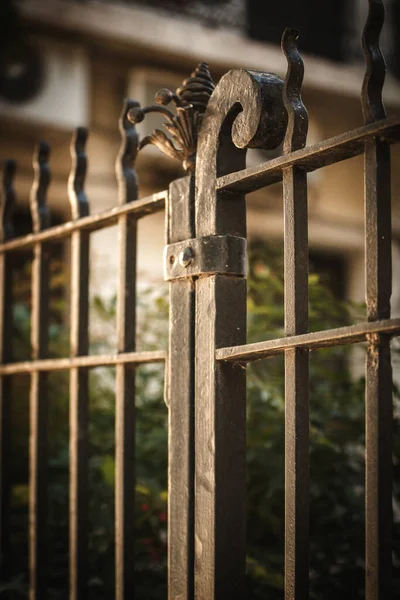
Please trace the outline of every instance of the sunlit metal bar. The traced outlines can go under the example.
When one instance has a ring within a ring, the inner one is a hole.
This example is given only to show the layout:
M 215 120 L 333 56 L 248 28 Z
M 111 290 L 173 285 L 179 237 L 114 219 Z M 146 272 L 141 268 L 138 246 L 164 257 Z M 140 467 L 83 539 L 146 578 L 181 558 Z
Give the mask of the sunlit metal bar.
M 216 356 L 217 360 L 230 362 L 251 362 L 281 354 L 289 349 L 298 348 L 307 348 L 312 351 L 319 350 L 325 348 L 358 343 L 366 341 L 368 335 L 380 333 L 386 336 L 391 337 L 400 335 L 400 319 L 392 319 L 356 325 L 283 338 L 274 339 L 240 346 L 221 348 L 216 351 Z
M 74 366 L 70 371 L 70 488 L 69 496 L 70 508 L 69 516 L 70 550 L 70 600 L 85 600 L 88 594 L 88 476 L 88 447 L 89 375 L 88 370 Z M 71 283 L 70 316 L 70 349 L 71 357 L 87 356 L 89 348 L 89 305 L 89 250 L 90 234 L 87 229 L 74 231 L 71 237 Z M 69 196 L 73 220 L 88 214 L 89 206 L 83 188 L 86 166 L 85 145 L 88 131 L 79 127 L 71 145 L 72 169 L 69 181 Z
M 118 218 L 123 215 L 133 214 L 137 219 L 164 210 L 167 192 L 160 192 L 146 198 L 121 206 L 116 207 L 100 213 L 80 218 L 58 226 L 52 227 L 44 231 L 33 233 L 23 237 L 14 239 L 0 244 L 0 253 L 12 251 L 24 250 L 31 247 L 40 242 L 50 241 L 68 237 L 75 231 L 93 231 L 112 226 L 118 223 Z
M 130 364 L 135 365 L 163 362 L 167 359 L 165 351 L 145 351 L 143 352 L 138 352 L 122 353 L 114 355 L 104 355 L 78 356 L 74 358 L 47 359 L 4 364 L 0 365 L 0 376 L 34 372 L 35 371 L 46 371 L 50 372 L 75 368 L 94 368 L 108 366 L 114 366 L 120 364 Z
M 383 600 L 392 596 L 392 442 L 393 430 L 392 387 L 392 372 L 390 352 L 390 339 L 377 333 L 367 336 L 368 346 L 366 362 L 366 535 L 366 600 Z M 390 318 L 390 300 L 392 289 L 391 230 L 390 147 L 384 138 L 376 136 L 365 142 L 364 162 L 365 180 L 365 230 L 366 300 L 368 321 L 373 322 Z M 379 47 L 379 38 L 384 20 L 384 7 L 381 0 L 370 0 L 368 17 L 362 37 L 366 66 L 361 98 L 364 120 L 367 124 L 386 117 L 382 97 L 385 75 L 385 62 Z
M 135 410 L 135 371 L 132 367 L 132 363 L 118 362 L 116 368 L 115 445 L 115 544 L 116 600 L 127 600 L 134 597 L 134 581 L 135 501 L 135 439 L 136 435 Z M 136 269 L 137 221 L 134 214 L 122 214 L 118 220 L 119 252 L 119 278 L 117 296 L 117 345 L 118 353 L 134 352 L 136 345 Z M 128 121 L 127 114 L 137 103 L 127 100 L 123 108 L 119 123 L 122 140 L 120 151 L 116 163 L 116 172 L 118 184 L 118 204 L 125 207 L 129 202 L 137 202 L 138 186 L 134 163 L 137 154 L 139 139 L 134 125 Z
M 301 600 L 308 597 L 309 543 L 309 368 L 308 349 L 290 348 L 285 351 L 285 574 L 285 600 Z M 307 172 L 297 165 L 286 167 L 283 171 L 284 249 L 284 296 L 285 336 L 291 336 L 307 333 L 308 329 L 308 229 L 307 206 Z M 283 98 L 288 117 L 288 123 L 283 149 L 285 154 L 305 147 L 308 126 L 308 114 L 302 102 L 300 93 L 304 72 L 303 62 L 297 48 L 298 31 L 288 28 L 283 34 L 282 47 L 288 62 L 288 68 L 283 90 Z
M 392 526 L 392 438 L 393 434 L 392 413 L 392 372 L 390 352 L 390 339 L 377 332 L 367 336 L 368 346 L 366 365 L 366 582 L 367 600 L 382 600 L 389 597 L 391 592 L 392 550 L 391 536 Z M 366 292 L 368 320 L 374 322 L 390 318 L 391 272 L 391 227 L 390 184 L 390 150 L 387 144 L 378 140 L 371 140 L 366 144 L 365 157 L 366 275 Z
M 30 460 L 29 479 L 29 561 L 30 581 L 29 600 L 39 600 L 47 598 L 48 583 L 47 578 L 47 437 L 48 411 L 48 376 L 47 372 L 33 371 L 31 375 L 30 390 L 30 445 L 29 456 Z M 48 350 L 49 283 L 49 258 L 48 249 L 41 242 L 34 245 L 34 254 L 32 266 L 32 293 L 31 336 L 32 360 L 46 358 Z M 33 161 L 35 172 L 30 201 L 33 226 L 33 230 L 37 232 L 49 226 L 49 212 L 45 202 L 50 178 L 50 172 L 48 162 L 50 149 L 46 143 L 41 142 L 35 152 Z
M 242 191 L 246 193 L 271 185 L 282 180 L 282 169 L 295 165 L 308 171 L 312 171 L 341 161 L 359 155 L 363 154 L 365 142 L 369 139 L 377 137 L 390 143 L 394 143 L 400 139 L 400 120 L 388 118 L 342 134 L 321 142 L 273 159 L 256 166 L 217 178 L 217 189 L 229 191 Z

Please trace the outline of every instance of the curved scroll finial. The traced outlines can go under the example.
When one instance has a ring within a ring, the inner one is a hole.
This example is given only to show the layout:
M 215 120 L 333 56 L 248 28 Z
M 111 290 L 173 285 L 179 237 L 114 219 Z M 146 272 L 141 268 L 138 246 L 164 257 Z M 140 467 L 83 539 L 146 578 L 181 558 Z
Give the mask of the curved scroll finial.
M 363 82 L 361 98 L 364 121 L 367 124 L 386 117 L 386 113 L 382 98 L 382 93 L 386 71 L 386 67 L 385 60 L 379 46 L 379 40 L 384 21 L 385 11 L 382 0 L 369 0 L 369 11 L 366 23 L 363 31 L 362 40 L 363 50 L 366 62 L 366 70 Z
M 14 228 L 12 220 L 15 204 L 16 197 L 13 185 L 16 171 L 16 160 L 6 160 L 3 164 L 2 198 L 0 204 L 0 241 L 3 242 L 11 239 L 14 235 Z
M 301 97 L 301 90 L 304 74 L 304 65 L 296 43 L 299 36 L 298 30 L 291 28 L 286 28 L 283 34 L 281 45 L 288 62 L 288 67 L 283 89 L 283 100 L 288 116 L 288 124 L 283 147 L 284 153 L 288 153 L 303 148 L 306 144 L 308 128 L 308 114 Z
M 78 127 L 75 132 L 71 144 L 71 157 L 72 161 L 68 184 L 68 192 L 71 209 L 72 218 L 75 219 L 89 215 L 89 203 L 84 188 L 85 179 L 87 170 L 87 165 L 86 144 L 88 136 L 88 130 L 83 127 Z
M 34 178 L 30 196 L 30 204 L 33 228 L 33 232 L 37 232 L 50 226 L 50 214 L 49 209 L 46 203 L 47 199 L 47 192 L 51 178 L 50 168 L 48 162 L 50 154 L 50 145 L 42 141 L 36 148 L 33 156 Z
M 139 137 L 135 125 L 130 122 L 128 118 L 129 110 L 139 107 L 139 103 L 133 100 L 126 99 L 119 120 L 119 128 L 121 136 L 121 144 L 116 161 L 115 169 L 118 186 L 118 204 L 122 205 L 138 198 L 138 181 L 136 172 L 134 168 L 135 162 L 137 156 L 139 143 Z
M 196 165 L 196 236 L 229 233 L 240 235 L 243 228 L 239 223 L 234 232 L 224 230 L 223 220 L 218 217 L 216 186 L 216 177 L 245 168 L 245 148 L 274 149 L 281 143 L 285 134 L 287 122 L 287 116 L 282 99 L 283 81 L 276 75 L 244 70 L 232 70 L 223 76 L 211 96 L 199 130 Z

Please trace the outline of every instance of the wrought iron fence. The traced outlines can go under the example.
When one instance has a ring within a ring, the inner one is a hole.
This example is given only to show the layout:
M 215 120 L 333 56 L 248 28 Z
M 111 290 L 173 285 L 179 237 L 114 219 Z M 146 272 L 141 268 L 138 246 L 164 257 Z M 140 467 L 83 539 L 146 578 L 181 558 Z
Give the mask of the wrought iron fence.
M 382 101 L 385 65 L 378 45 L 383 21 L 382 1 L 369 0 L 370 11 L 363 35 L 366 71 L 361 97 L 364 125 L 313 146 L 306 146 L 308 116 L 300 95 L 304 68 L 296 45 L 297 31 L 285 30 L 281 45 L 289 63 L 285 81 L 274 75 L 242 70 L 228 72 L 215 87 L 205 65 L 201 65 L 176 93 L 161 89 L 155 106 L 143 108 L 128 100 L 121 118 L 122 145 L 117 162 L 119 207 L 91 217 L 84 189 L 86 130 L 78 129 L 72 145 L 73 165 L 68 188 L 73 219 L 64 225 L 49 227 L 46 193 L 49 182 L 49 146 L 40 144 L 35 156 L 36 175 L 30 200 L 34 233 L 13 240 L 12 221 L 14 162 L 5 163 L 2 210 L 1 275 L 2 279 L 1 338 L 1 448 L 1 548 L 3 573 L 8 571 L 9 527 L 10 375 L 30 372 L 30 598 L 44 599 L 46 594 L 46 472 L 47 372 L 67 368 L 70 373 L 70 599 L 87 598 L 87 551 L 88 369 L 102 365 L 116 365 L 116 597 L 120 600 L 134 596 L 132 553 L 134 538 L 133 510 L 134 369 L 138 364 L 167 360 L 166 400 L 169 408 L 169 599 L 243 599 L 245 562 L 245 472 L 246 437 L 245 366 L 250 362 L 280 354 L 285 356 L 286 431 L 285 494 L 285 600 L 302 600 L 308 596 L 309 444 L 308 351 L 363 341 L 368 345 L 366 369 L 366 597 L 371 600 L 391 598 L 392 454 L 392 379 L 390 339 L 400 334 L 400 319 L 390 319 L 391 252 L 390 144 L 400 141 L 400 121 L 387 118 Z M 364 324 L 308 333 L 308 259 L 307 172 L 363 154 L 365 162 L 365 247 L 367 315 Z M 245 193 L 283 181 L 285 270 L 285 337 L 246 345 L 246 296 L 245 261 L 246 218 Z M 170 282 L 170 332 L 168 352 L 135 352 L 135 320 L 131 312 L 135 301 L 136 227 L 139 218 L 166 208 L 165 278 Z M 118 353 L 113 356 L 88 356 L 88 289 L 90 233 L 117 223 L 119 228 Z M 48 269 L 52 241 L 71 237 L 71 357 L 47 359 Z M 170 139 L 159 130 L 141 141 L 140 148 L 151 142 L 183 163 L 191 175 L 172 183 L 168 191 L 138 201 L 137 178 L 133 167 L 139 144 L 134 124 L 154 110 L 165 114 Z M 32 361 L 13 362 L 10 334 L 12 300 L 10 254 L 30 247 L 34 252 L 32 275 Z M 245 147 L 274 148 L 283 141 L 283 155 L 251 168 L 245 168 Z M 165 107 L 172 101 L 176 106 L 175 114 Z

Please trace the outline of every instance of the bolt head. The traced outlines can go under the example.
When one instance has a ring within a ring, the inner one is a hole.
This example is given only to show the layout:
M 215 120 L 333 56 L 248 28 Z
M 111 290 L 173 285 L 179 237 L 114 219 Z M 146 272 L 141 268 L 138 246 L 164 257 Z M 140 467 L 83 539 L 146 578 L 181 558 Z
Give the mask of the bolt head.
M 179 262 L 181 266 L 185 268 L 192 262 L 194 255 L 192 248 L 188 247 L 187 247 L 180 253 L 179 258 Z

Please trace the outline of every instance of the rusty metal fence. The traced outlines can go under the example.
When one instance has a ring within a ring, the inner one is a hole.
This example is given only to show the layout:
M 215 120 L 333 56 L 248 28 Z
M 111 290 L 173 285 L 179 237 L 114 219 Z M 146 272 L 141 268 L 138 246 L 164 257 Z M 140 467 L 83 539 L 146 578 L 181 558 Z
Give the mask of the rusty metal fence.
M 88 537 L 88 370 L 101 365 L 116 365 L 116 599 L 134 598 L 135 586 L 132 561 L 134 541 L 134 367 L 144 363 L 166 361 L 166 399 L 169 412 L 169 600 L 244 600 L 245 556 L 246 363 L 280 354 L 285 355 L 285 600 L 303 600 L 308 597 L 309 446 L 308 351 L 367 341 L 366 383 L 366 599 L 385 600 L 391 597 L 392 457 L 392 379 L 390 340 L 400 334 L 400 319 L 390 319 L 391 270 L 390 144 L 400 141 L 400 122 L 386 117 L 381 97 L 386 67 L 378 45 L 384 10 L 380 0 L 372 0 L 363 38 L 366 68 L 361 100 L 365 126 L 312 146 L 306 146 L 308 116 L 300 95 L 304 67 L 296 45 L 297 31 L 286 29 L 281 43 L 289 65 L 284 82 L 278 76 L 243 70 L 229 71 L 214 88 L 206 65 L 201 65 L 176 93 L 161 89 L 155 106 L 142 108 L 133 101 L 126 102 L 121 119 L 122 144 L 117 163 L 119 206 L 91 217 L 84 189 L 86 166 L 85 143 L 88 132 L 79 128 L 72 144 L 72 169 L 69 186 L 72 221 L 50 228 L 45 196 L 49 182 L 48 145 L 40 144 L 35 156 L 36 175 L 30 200 L 34 233 L 14 239 L 12 222 L 14 162 L 5 162 L 3 182 L 1 263 L 2 293 L 1 307 L 0 502 L 2 571 L 7 573 L 10 501 L 9 476 L 10 413 L 9 376 L 29 372 L 31 379 L 30 412 L 30 496 L 29 519 L 30 598 L 40 600 L 46 597 L 46 458 L 47 373 L 61 368 L 70 370 L 70 600 L 87 598 Z M 367 318 L 362 324 L 308 333 L 308 260 L 307 173 L 363 153 L 365 161 L 365 246 Z M 285 272 L 285 337 L 246 345 L 246 193 L 283 181 Z M 136 227 L 139 218 L 166 209 L 165 277 L 170 283 L 170 328 L 168 352 L 135 352 L 135 315 Z M 88 355 L 89 242 L 91 232 L 117 224 L 119 229 L 118 354 L 111 356 Z M 134 124 L 154 110 L 164 114 L 171 139 L 159 130 L 141 142 L 140 147 L 152 142 L 172 157 L 181 160 L 190 175 L 172 183 L 168 191 L 139 201 L 134 163 L 139 143 Z M 48 269 L 53 241 L 71 237 L 71 357 L 48 359 Z M 32 361 L 14 363 L 10 345 L 12 304 L 10 254 L 29 248 L 34 252 L 32 275 Z M 275 148 L 283 141 L 283 155 L 255 167 L 245 168 L 246 148 Z M 175 113 L 164 107 L 173 101 Z

